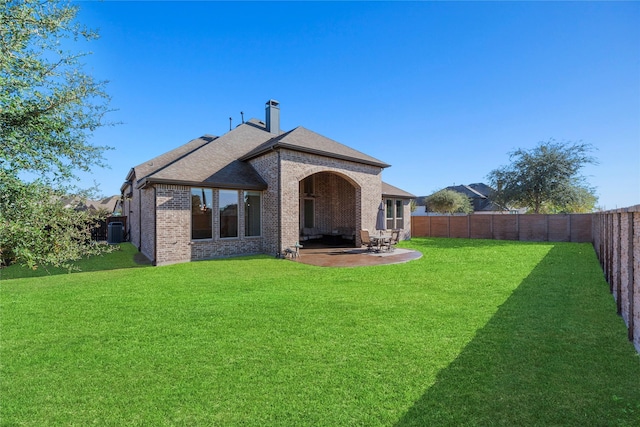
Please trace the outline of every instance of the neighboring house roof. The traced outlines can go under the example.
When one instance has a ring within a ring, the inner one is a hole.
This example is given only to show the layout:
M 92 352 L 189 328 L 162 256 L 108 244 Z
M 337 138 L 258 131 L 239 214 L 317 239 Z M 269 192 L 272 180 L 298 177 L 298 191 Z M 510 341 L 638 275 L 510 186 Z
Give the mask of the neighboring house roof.
M 471 199 L 474 212 L 489 211 L 502 211 L 507 210 L 493 202 L 490 198 L 495 191 L 487 185 L 482 183 L 473 183 L 475 184 L 466 185 L 450 186 L 445 189 L 447 189 L 455 191 L 465 195 Z
M 112 196 L 108 197 L 98 200 L 84 200 L 80 198 L 76 197 L 69 198 L 63 200 L 65 207 L 70 208 L 77 210 L 83 211 L 87 210 L 92 211 L 96 211 L 103 210 L 112 213 L 115 209 L 120 198 L 119 194 Z
M 267 141 L 240 158 L 240 160 L 249 160 L 273 149 L 282 148 L 339 159 L 351 161 L 377 166 L 383 168 L 391 166 L 375 158 L 300 126 Z
M 469 184 L 468 187 L 488 197 L 490 197 L 495 191 L 493 188 L 483 183 L 472 183 L 474 184 Z
M 120 195 L 116 195 L 108 197 L 95 201 L 91 200 L 87 200 L 86 204 L 89 210 L 105 210 L 109 212 L 114 212 L 118 202 L 120 199 Z
M 470 198 L 474 212 L 489 211 L 506 211 L 506 209 L 493 202 L 491 198 L 495 190 L 489 186 L 483 183 L 473 183 L 475 184 L 450 186 L 444 189 L 455 191 L 464 195 Z M 426 196 L 417 197 L 416 204 L 418 206 L 425 206 L 424 200 Z
M 382 181 L 382 194 L 383 196 L 399 198 L 410 199 L 414 199 L 416 196 L 389 184 Z

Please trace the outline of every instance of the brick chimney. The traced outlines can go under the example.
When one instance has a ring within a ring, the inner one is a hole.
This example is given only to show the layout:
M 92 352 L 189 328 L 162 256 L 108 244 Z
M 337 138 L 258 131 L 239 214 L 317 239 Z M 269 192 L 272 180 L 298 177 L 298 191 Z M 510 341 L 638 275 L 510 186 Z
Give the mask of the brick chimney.
M 266 130 L 271 133 L 278 135 L 280 134 L 280 115 L 279 102 L 275 100 L 271 99 L 266 104 Z

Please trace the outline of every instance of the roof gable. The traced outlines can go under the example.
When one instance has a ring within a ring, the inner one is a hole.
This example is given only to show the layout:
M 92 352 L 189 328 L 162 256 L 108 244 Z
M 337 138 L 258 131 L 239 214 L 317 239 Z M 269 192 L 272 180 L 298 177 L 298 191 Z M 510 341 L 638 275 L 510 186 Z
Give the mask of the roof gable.
M 240 158 L 240 160 L 248 160 L 257 157 L 266 152 L 280 148 L 285 148 L 297 151 L 361 163 L 377 166 L 384 168 L 389 167 L 390 165 L 345 145 L 300 126 L 290 131 L 275 137 L 264 143 Z
M 416 198 L 416 196 L 401 189 L 382 181 L 381 190 L 383 196 L 400 198 L 403 199 L 412 199 Z
M 142 179 L 167 166 L 183 157 L 188 155 L 205 145 L 216 139 L 217 137 L 210 135 L 204 135 L 185 144 L 139 165 L 133 168 L 137 180 Z
M 164 167 L 146 176 L 143 184 L 156 182 L 173 183 L 181 183 L 187 185 L 205 184 L 214 187 L 260 189 L 266 188 L 266 184 L 250 164 L 238 160 L 239 157 L 273 137 L 270 133 L 253 123 L 244 123 L 227 133 L 192 151 Z

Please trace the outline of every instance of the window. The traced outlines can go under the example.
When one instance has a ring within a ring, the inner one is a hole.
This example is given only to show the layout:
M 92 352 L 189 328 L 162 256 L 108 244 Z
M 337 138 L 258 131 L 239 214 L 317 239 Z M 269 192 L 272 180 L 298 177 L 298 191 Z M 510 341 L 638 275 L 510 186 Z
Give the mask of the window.
M 388 199 L 385 201 L 386 207 L 386 219 L 387 223 L 386 225 L 386 229 L 394 229 L 395 227 L 394 216 L 394 203 L 393 199 Z
M 403 201 L 399 199 L 395 199 L 396 211 L 396 224 L 395 228 L 398 229 L 402 229 L 404 228 L 403 219 L 403 211 L 404 213 Z
M 232 190 L 219 190 L 219 204 L 220 238 L 231 238 L 238 237 L 238 191 Z
M 403 229 L 404 227 L 403 214 L 404 210 L 403 201 L 400 199 L 385 199 L 386 213 L 386 229 Z
M 191 210 L 192 222 L 192 239 L 212 239 L 212 189 L 196 188 L 191 188 L 191 202 L 192 206 Z
M 245 228 L 245 236 L 250 237 L 261 236 L 261 193 L 257 191 L 244 191 L 244 206 Z

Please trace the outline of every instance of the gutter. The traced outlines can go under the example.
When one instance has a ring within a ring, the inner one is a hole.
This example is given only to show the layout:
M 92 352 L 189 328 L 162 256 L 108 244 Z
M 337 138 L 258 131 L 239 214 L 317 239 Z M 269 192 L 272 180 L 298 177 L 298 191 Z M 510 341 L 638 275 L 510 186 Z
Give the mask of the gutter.
M 137 187 L 139 189 L 143 189 L 155 184 L 178 185 L 193 187 L 216 188 L 243 190 L 254 190 L 261 191 L 267 189 L 267 183 L 253 184 L 242 184 L 234 183 L 193 181 L 147 177 L 139 181 Z
M 141 252 L 142 243 L 141 239 L 142 235 L 142 220 L 141 203 L 142 192 L 139 188 L 139 193 L 137 198 L 139 203 L 138 204 L 138 227 L 139 235 L 138 240 L 139 244 L 138 247 L 138 251 Z

